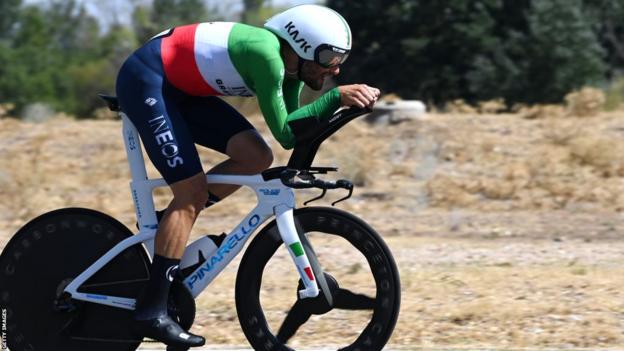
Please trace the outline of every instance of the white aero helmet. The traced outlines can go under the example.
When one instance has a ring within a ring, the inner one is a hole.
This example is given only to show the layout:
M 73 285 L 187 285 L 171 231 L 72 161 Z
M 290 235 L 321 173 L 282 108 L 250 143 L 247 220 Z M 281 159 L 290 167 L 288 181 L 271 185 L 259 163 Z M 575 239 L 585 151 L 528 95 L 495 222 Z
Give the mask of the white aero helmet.
M 351 30 L 343 17 L 332 9 L 322 6 L 309 4 L 296 6 L 273 16 L 265 22 L 264 27 L 283 39 L 287 41 L 300 58 L 313 61 L 324 67 L 332 67 L 343 63 L 348 56 L 351 49 Z

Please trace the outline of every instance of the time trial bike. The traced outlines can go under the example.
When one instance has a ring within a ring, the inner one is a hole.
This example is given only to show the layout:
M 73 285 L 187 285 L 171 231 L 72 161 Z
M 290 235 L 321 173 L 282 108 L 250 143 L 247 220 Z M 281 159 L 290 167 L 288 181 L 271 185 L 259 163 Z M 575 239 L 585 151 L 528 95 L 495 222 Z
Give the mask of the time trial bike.
M 347 180 L 332 181 L 320 179 L 319 175 L 335 172 L 337 168 L 311 166 L 321 142 L 350 121 L 369 112 L 365 109 L 350 108 L 337 111 L 330 119 L 310 118 L 289 122 L 296 137 L 296 145 L 286 166 L 272 168 L 256 175 L 206 175 L 209 183 L 244 185 L 252 189 L 257 197 L 257 206 L 228 234 L 204 236 L 187 246 L 181 262 L 179 276 L 174 280 L 168 304 L 168 313 L 188 331 L 195 319 L 195 299 L 244 247 L 246 242 L 257 229 L 263 227 L 247 247 L 238 268 L 235 286 L 235 303 L 240 326 L 254 350 L 291 350 L 295 347 L 310 347 L 297 342 L 298 335 L 305 335 L 309 325 L 333 337 L 318 341 L 317 346 L 335 346 L 341 350 L 381 350 L 391 336 L 399 314 L 400 298 L 399 274 L 391 252 L 379 234 L 365 222 L 352 214 L 332 207 L 296 207 L 295 189 L 317 188 L 322 190 L 321 198 L 329 189 L 343 189 L 349 192 L 341 201 L 351 196 L 354 184 Z M 154 238 L 158 224 L 152 193 L 155 188 L 167 186 L 163 179 L 148 179 L 137 130 L 119 107 L 116 97 L 102 96 L 108 103 L 110 109 L 119 113 L 123 123 L 123 134 L 132 177 L 130 188 L 135 207 L 139 231 L 136 235 L 116 219 L 95 210 L 80 208 L 65 208 L 49 212 L 33 219 L 16 232 L 0 256 L 0 304 L 6 317 L 6 336 L 9 349 L 15 351 L 130 351 L 138 348 L 143 338 L 133 334 L 131 326 L 135 299 L 149 279 L 149 268 L 154 250 Z M 292 291 L 292 300 L 275 297 L 285 291 Z

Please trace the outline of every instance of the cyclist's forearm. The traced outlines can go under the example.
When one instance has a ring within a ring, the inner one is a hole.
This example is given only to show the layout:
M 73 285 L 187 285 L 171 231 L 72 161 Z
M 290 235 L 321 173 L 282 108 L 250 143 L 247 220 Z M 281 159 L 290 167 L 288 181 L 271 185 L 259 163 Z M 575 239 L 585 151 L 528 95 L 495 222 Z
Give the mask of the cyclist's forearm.
M 287 121 L 297 120 L 303 118 L 308 118 L 313 116 L 322 119 L 328 118 L 341 106 L 341 97 L 338 88 L 336 87 L 327 92 L 313 102 L 300 108 L 287 116 Z
M 316 117 L 320 119 L 329 118 L 340 106 L 340 94 L 336 87 L 323 95 L 315 101 L 296 110 L 289 114 L 284 113 L 282 109 L 270 108 L 272 104 L 260 104 L 267 122 L 276 140 L 286 149 L 291 149 L 294 145 L 294 137 L 288 125 L 288 121 L 296 120 L 304 118 Z M 273 105 L 280 105 L 274 102 Z
M 286 117 L 278 130 L 273 131 L 274 136 L 285 149 L 291 149 L 294 145 L 294 137 L 287 122 L 304 118 L 313 118 L 311 117 L 322 119 L 329 118 L 340 106 L 340 95 L 337 88 L 334 88 L 323 95 L 315 101 L 298 109 L 291 113 Z

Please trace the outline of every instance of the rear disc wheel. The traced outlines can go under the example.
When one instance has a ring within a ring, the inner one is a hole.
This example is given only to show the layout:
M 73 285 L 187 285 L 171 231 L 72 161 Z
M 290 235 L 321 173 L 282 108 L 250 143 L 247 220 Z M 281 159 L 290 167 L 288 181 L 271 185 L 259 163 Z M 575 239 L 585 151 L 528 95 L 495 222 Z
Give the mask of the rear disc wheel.
M 0 255 L 0 304 L 7 314 L 7 327 L 6 334 L 9 349 L 15 351 L 37 350 L 48 351 L 132 351 L 139 346 L 141 340 L 131 333 L 132 311 L 72 299 L 63 290 L 70 282 L 96 260 L 121 241 L 132 235 L 125 226 L 110 216 L 93 210 L 78 208 L 67 208 L 50 212 L 33 219 L 16 233 Z M 121 253 L 83 284 L 77 291 L 88 293 L 134 298 L 149 278 L 149 258 L 141 245 L 134 245 Z

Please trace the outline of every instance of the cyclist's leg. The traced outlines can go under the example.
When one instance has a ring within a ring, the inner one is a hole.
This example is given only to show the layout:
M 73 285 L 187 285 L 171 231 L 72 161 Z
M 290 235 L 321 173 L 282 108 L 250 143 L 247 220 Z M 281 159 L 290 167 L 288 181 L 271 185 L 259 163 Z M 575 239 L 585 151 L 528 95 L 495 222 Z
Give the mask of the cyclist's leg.
M 181 104 L 181 110 L 190 127 L 194 140 L 198 144 L 228 155 L 229 159 L 217 165 L 208 171 L 208 173 L 219 174 L 256 174 L 271 166 L 273 159 L 273 155 L 270 148 L 259 133 L 255 129 L 240 113 L 220 98 L 214 97 L 194 97 Z M 241 186 L 224 184 L 208 184 L 212 200 L 223 199 Z
M 239 132 L 231 137 L 228 142 L 225 153 L 229 158 L 210 169 L 207 173 L 218 174 L 257 174 L 270 167 L 273 161 L 273 156 L 271 150 L 259 134 L 255 129 L 251 129 Z M 210 184 L 209 189 L 211 194 L 215 194 L 219 200 L 228 196 L 241 187 L 237 185 L 225 184 Z
M 204 344 L 205 340 L 198 336 L 187 333 L 168 316 L 167 303 L 170 287 L 191 230 L 192 225 L 206 200 L 207 186 L 196 149 L 185 122 L 181 117 L 176 105 L 177 91 L 167 84 L 159 67 L 158 40 L 149 43 L 128 59 L 121 70 L 117 82 L 117 92 L 121 106 L 138 130 L 147 153 L 152 162 L 174 191 L 174 200 L 156 234 L 156 247 L 154 260 L 150 272 L 150 278 L 143 295 L 139 300 L 135 311 L 136 331 L 142 335 L 156 339 L 169 345 L 190 346 L 199 346 Z
M 158 231 L 163 234 L 163 240 L 157 240 L 155 248 L 156 252 L 167 257 L 181 258 L 185 249 L 191 229 L 197 217 L 203 208 L 208 197 L 207 195 L 208 189 L 204 173 L 200 172 L 193 176 L 170 185 L 173 194 L 173 198 L 168 207 L 166 212 L 159 225 Z
M 172 210 L 178 212 L 175 217 L 180 221 L 181 231 L 174 233 L 161 225 L 156 236 L 156 253 L 171 258 L 181 258 L 186 240 L 196 216 L 202 207 L 195 204 L 203 204 L 207 199 L 207 184 L 204 178 L 197 176 L 203 173 L 201 163 L 189 129 L 178 108 L 178 103 L 181 93 L 170 85 L 157 70 L 150 66 L 149 55 L 138 55 L 134 54 L 120 71 L 117 87 L 120 104 L 137 129 L 149 158 L 171 188 L 174 194 Z

